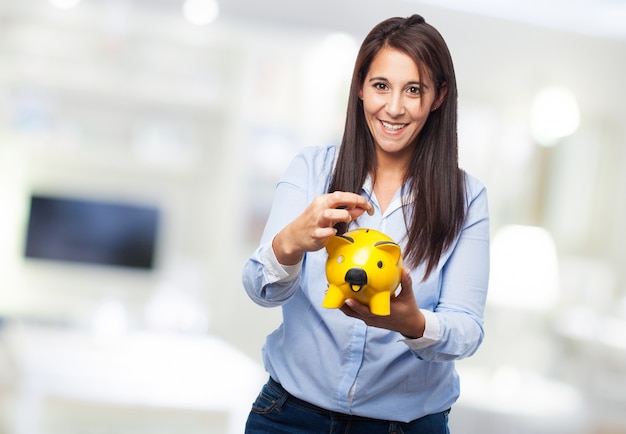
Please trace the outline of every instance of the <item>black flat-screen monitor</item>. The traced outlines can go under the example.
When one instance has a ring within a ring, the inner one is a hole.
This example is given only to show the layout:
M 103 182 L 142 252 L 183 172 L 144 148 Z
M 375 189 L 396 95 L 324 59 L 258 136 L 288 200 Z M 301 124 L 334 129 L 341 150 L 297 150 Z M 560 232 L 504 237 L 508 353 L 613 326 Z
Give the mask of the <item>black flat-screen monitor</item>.
M 141 204 L 33 194 L 30 200 L 25 246 L 25 257 L 31 258 L 89 264 L 125 267 L 148 270 L 154 268 L 158 234 L 160 213 L 158 207 Z

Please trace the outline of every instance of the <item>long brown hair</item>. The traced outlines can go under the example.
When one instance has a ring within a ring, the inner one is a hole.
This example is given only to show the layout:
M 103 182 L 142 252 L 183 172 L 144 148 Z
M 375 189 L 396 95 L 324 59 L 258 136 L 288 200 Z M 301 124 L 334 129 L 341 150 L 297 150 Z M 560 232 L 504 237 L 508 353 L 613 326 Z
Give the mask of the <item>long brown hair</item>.
M 445 85 L 446 89 L 445 97 L 439 108 L 431 113 L 423 128 L 413 144 L 413 153 L 405 178 L 412 200 L 411 206 L 403 208 L 408 235 L 404 255 L 407 265 L 413 267 L 425 263 L 425 279 L 436 266 L 443 251 L 449 247 L 461 230 L 466 211 L 464 174 L 458 166 L 457 119 L 457 88 L 453 64 L 447 45 L 438 31 L 430 25 L 419 14 L 406 18 L 390 18 L 375 26 L 366 37 L 360 48 L 355 65 L 350 90 L 345 127 L 335 169 L 329 185 L 329 192 L 340 191 L 360 192 L 368 174 L 375 178 L 376 157 L 373 139 L 365 119 L 363 105 L 359 93 L 374 58 L 381 49 L 387 47 L 402 51 L 414 60 L 421 77 L 430 77 L 434 85 L 437 100 Z M 346 224 L 336 226 L 340 234 L 346 231 Z

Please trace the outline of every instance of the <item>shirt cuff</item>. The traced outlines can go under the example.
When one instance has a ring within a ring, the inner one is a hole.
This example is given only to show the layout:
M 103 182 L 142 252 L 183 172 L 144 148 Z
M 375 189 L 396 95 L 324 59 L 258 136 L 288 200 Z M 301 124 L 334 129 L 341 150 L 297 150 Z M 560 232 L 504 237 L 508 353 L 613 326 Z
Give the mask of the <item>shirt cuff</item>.
M 262 258 L 268 280 L 268 284 L 275 283 L 280 281 L 287 282 L 296 278 L 299 274 L 302 268 L 302 260 L 294 265 L 285 265 L 281 264 L 276 257 L 272 247 L 271 242 L 269 242 L 263 247 Z
M 427 347 L 436 343 L 440 340 L 441 331 L 439 319 L 435 313 L 431 311 L 420 309 L 425 318 L 425 329 L 422 337 L 415 339 L 402 339 L 401 341 L 405 343 L 411 350 L 418 350 Z

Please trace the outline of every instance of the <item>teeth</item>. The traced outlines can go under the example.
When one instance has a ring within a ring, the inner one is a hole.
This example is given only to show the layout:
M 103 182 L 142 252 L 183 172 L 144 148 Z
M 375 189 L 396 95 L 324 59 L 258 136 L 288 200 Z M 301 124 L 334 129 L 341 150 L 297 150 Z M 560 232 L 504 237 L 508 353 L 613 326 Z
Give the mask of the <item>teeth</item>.
M 395 131 L 405 127 L 407 125 L 405 124 L 391 124 L 384 121 L 381 121 L 385 129 Z

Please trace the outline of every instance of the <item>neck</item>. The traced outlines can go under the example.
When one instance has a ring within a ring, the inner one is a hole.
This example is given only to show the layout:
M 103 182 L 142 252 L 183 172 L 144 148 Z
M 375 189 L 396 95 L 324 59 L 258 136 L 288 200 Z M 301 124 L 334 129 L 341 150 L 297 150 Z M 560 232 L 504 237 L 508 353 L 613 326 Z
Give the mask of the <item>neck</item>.
M 404 181 L 405 171 L 395 167 L 381 167 L 379 166 L 376 171 L 373 188 L 374 193 L 382 212 L 384 213 L 396 193 L 402 186 Z

